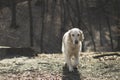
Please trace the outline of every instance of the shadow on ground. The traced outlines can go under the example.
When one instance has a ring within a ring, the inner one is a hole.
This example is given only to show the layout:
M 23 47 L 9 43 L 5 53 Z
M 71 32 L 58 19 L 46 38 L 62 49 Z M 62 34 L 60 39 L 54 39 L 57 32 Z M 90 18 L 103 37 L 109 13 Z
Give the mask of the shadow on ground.
M 30 57 L 37 56 L 37 54 L 33 49 L 29 48 L 0 48 L 0 61 L 1 59 L 10 58 L 23 56 Z
M 67 65 L 66 64 L 63 68 L 63 74 L 62 72 L 63 77 L 62 75 L 62 80 L 81 80 L 81 75 L 79 71 L 78 71 L 76 67 L 74 70 L 74 72 L 69 72 L 68 67 L 67 69 Z

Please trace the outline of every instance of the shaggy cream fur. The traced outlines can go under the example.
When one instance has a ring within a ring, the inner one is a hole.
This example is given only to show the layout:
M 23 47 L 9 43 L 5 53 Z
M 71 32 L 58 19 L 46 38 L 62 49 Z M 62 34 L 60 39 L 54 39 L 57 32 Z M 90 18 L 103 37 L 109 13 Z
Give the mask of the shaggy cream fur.
M 81 52 L 82 44 L 83 39 L 84 41 L 84 36 L 82 30 L 81 30 L 77 28 L 72 28 L 74 29 L 71 29 L 64 34 L 62 41 L 62 51 L 65 57 L 65 61 L 69 69 L 69 71 L 74 71 L 73 67 L 74 68 L 75 66 L 76 68 L 79 63 L 79 53 Z M 72 57 L 74 57 L 74 64 L 72 64 Z

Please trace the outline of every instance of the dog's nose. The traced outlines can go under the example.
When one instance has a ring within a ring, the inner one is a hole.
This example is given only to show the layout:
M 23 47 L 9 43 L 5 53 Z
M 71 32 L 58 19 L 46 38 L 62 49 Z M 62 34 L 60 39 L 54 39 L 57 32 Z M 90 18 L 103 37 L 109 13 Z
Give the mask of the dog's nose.
M 78 44 L 78 40 L 75 40 L 75 44 Z

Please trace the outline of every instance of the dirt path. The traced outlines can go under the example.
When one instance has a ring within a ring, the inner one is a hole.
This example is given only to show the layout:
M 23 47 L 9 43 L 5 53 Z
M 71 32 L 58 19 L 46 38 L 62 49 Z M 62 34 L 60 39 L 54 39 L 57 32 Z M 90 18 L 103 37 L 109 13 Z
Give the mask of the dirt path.
M 80 58 L 80 63 L 77 70 L 76 68 L 74 71 L 75 72 L 69 72 L 65 65 L 64 64 L 64 60 L 63 55 L 59 54 L 39 54 L 38 57 L 30 57 L 32 58 L 24 57 L 18 57 L 2 59 L 0 61 L 0 80 L 120 80 L 120 55 L 119 51 L 118 53 L 112 52 L 114 53 L 81 53 Z

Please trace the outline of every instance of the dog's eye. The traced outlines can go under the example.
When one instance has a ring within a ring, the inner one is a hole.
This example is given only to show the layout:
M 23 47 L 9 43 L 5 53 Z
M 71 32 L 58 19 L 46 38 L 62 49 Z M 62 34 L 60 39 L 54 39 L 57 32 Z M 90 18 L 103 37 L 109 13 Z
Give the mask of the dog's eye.
M 78 37 L 80 34 L 77 34 Z
M 74 34 L 71 35 L 74 36 Z

